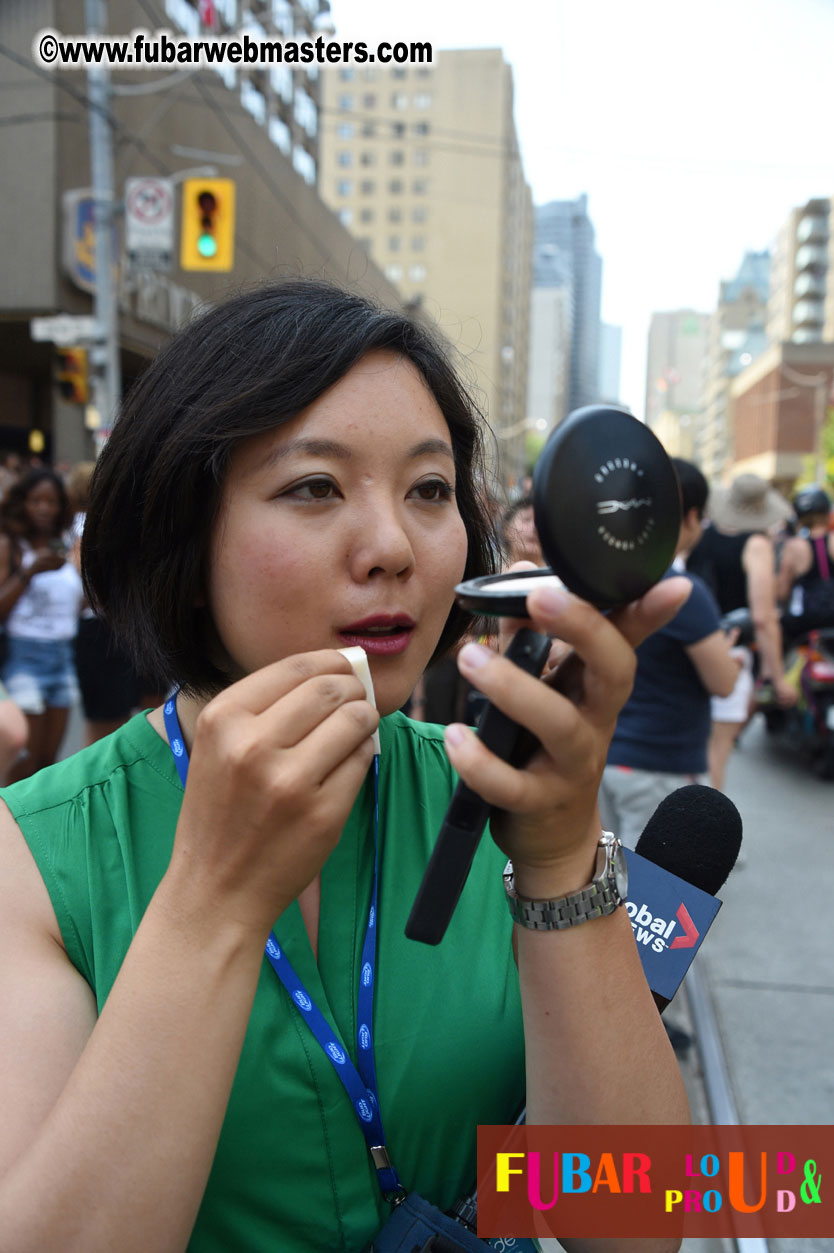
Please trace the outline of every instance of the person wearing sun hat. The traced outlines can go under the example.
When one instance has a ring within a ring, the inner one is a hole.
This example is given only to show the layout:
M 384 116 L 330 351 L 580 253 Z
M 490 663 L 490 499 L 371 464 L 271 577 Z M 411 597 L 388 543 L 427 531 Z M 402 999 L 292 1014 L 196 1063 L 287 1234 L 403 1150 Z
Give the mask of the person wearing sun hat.
M 743 472 L 727 486 L 713 486 L 707 503 L 708 526 L 687 560 L 687 570 L 699 574 L 713 590 L 723 615 L 738 608 L 749 608 L 752 617 L 761 675 L 771 682 L 776 700 L 783 705 L 795 704 L 796 692 L 784 679 L 781 630 L 777 608 L 774 551 L 770 532 L 792 515 L 791 505 L 760 476 Z M 739 732 L 747 720 L 753 688 L 753 656 L 747 648 L 740 653 L 743 664 L 734 691 L 729 697 L 712 698 L 712 725 L 708 753 L 712 786 L 723 788 L 726 765 Z

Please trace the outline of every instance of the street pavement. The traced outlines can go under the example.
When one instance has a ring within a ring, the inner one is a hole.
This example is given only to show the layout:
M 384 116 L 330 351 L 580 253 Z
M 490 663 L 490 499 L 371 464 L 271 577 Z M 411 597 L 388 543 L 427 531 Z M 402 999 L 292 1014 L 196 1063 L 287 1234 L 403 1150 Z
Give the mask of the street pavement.
M 816 780 L 806 763 L 769 738 L 759 716 L 746 729 L 727 769 L 726 791 L 741 811 L 744 830 L 742 861 L 719 894 L 724 903 L 699 956 L 699 967 L 711 996 L 740 1122 L 751 1124 L 813 1124 L 834 1122 L 834 969 L 832 965 L 834 878 L 834 783 Z M 834 1239 L 769 1240 L 770 1253 L 833 1253 Z

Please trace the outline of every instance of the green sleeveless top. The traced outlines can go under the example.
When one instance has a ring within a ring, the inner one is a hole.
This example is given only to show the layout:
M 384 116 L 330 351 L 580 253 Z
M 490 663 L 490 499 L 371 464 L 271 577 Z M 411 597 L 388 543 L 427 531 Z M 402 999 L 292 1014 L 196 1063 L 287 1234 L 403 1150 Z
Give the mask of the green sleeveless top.
M 381 721 L 380 832 L 375 1048 L 380 1106 L 391 1156 L 405 1185 L 446 1210 L 474 1181 L 477 1123 L 511 1123 L 524 1100 L 523 1045 L 518 981 L 501 878 L 503 856 L 490 839 L 484 837 L 447 936 L 437 948 L 406 940 L 403 929 L 455 780 L 442 743 L 442 730 L 395 714 Z M 335 1073 L 265 958 L 261 976 L 212 1170 L 189 1246 L 190 1253 L 356 1253 L 367 1246 L 390 1212 L 382 1197 L 352 1107 Z M 169 748 L 141 713 L 108 738 L 0 794 L 23 831 L 49 892 L 69 957 L 104 1004 L 145 909 L 168 865 L 183 792 Z M 369 776 L 340 839 L 323 870 L 318 963 L 314 958 L 296 902 L 277 921 L 275 934 L 307 988 L 356 1061 L 356 997 L 373 871 L 372 781 Z

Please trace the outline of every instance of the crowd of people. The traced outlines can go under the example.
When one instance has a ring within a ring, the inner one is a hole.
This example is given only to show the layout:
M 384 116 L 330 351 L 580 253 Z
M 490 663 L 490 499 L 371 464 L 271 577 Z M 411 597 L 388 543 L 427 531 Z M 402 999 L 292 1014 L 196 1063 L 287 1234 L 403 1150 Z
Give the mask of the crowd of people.
M 682 458 L 672 458 L 681 487 L 682 521 L 676 556 L 667 576 L 685 571 L 692 585 L 691 597 L 675 619 L 640 647 L 634 692 L 618 719 L 600 794 L 602 814 L 632 847 L 654 807 L 668 792 L 687 782 L 707 782 L 723 790 L 728 760 L 745 726 L 763 702 L 789 708 L 799 698 L 795 672 L 790 674 L 790 645 L 810 630 L 834 625 L 834 518 L 831 495 L 820 485 L 803 486 L 790 501 L 755 474 L 740 474 L 731 483 L 710 485 L 698 467 Z M 477 717 L 480 699 L 448 656 L 437 662 L 424 677 L 413 716 L 443 723 L 468 712 Z M 532 493 L 522 492 L 499 516 L 505 565 L 524 561 L 539 566 L 546 564 L 536 532 Z M 739 629 L 725 623 L 742 609 L 750 618 L 749 639 L 739 640 Z

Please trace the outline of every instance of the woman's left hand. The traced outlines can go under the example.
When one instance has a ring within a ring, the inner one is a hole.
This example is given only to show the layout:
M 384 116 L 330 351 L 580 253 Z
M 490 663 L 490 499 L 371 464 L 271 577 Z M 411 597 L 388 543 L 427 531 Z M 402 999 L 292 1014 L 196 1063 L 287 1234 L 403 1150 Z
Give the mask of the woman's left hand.
M 457 724 L 447 728 L 446 741 L 450 762 L 467 784 L 499 811 L 491 816 L 491 830 L 499 846 L 514 862 L 518 889 L 525 895 L 522 881 L 530 880 L 537 893 L 551 881 L 555 887 L 573 874 L 585 875 L 601 832 L 597 811 L 597 791 L 617 717 L 631 692 L 636 663 L 634 647 L 675 616 L 692 587 L 684 577 L 660 581 L 643 598 L 606 616 L 566 591 L 536 589 L 527 599 L 529 618 L 506 624 L 514 630 L 528 625 L 571 646 L 572 652 L 549 672 L 546 683 L 522 672 L 509 660 L 478 645 L 468 645 L 459 653 L 458 666 L 465 678 L 485 694 L 493 704 L 536 736 L 541 746 L 523 769 L 516 769 L 490 752 L 472 731 Z

